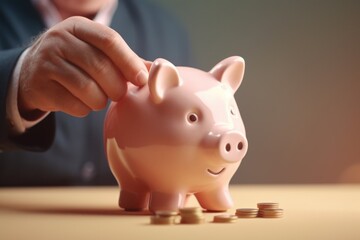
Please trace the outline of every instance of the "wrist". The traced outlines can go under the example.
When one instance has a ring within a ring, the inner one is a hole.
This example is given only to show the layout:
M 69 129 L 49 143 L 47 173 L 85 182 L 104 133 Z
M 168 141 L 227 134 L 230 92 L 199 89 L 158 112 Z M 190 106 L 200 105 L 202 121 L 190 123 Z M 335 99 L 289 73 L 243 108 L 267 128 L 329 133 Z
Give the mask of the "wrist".
M 36 109 L 32 109 L 29 105 L 24 105 L 23 96 L 20 96 L 19 88 L 20 74 L 23 66 L 24 60 L 30 49 L 26 49 L 20 56 L 17 62 L 11 78 L 6 100 L 6 114 L 10 127 L 10 135 L 18 135 L 24 133 L 27 129 L 32 127 L 44 119 L 48 114 L 48 112 L 44 112 Z M 29 103 L 32 101 L 28 101 Z

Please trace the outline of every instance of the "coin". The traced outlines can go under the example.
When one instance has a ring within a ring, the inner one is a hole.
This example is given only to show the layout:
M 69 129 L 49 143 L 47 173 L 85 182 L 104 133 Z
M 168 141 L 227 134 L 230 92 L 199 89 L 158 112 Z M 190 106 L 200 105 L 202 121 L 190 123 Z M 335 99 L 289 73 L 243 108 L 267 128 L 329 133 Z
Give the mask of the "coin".
M 173 211 L 169 210 L 170 211 L 162 210 L 161 211 L 157 211 L 154 213 L 158 216 L 165 216 L 163 217 L 168 216 L 174 216 L 178 215 L 178 212 L 177 211 Z
M 258 216 L 264 218 L 279 218 L 283 217 L 283 211 L 284 213 L 283 209 L 275 208 L 273 209 L 263 209 L 259 210 L 259 212 Z
M 236 209 L 236 211 L 235 215 L 240 218 L 253 218 L 257 217 L 258 213 L 258 209 L 254 208 L 238 208 L 240 209 Z
M 230 223 L 237 222 L 235 221 L 239 218 L 237 216 L 229 214 L 221 214 L 223 215 L 218 215 L 214 216 L 213 221 L 215 223 Z
M 170 225 L 175 223 L 175 216 L 151 216 L 151 224 L 157 224 L 166 225 Z
M 258 203 L 257 205 L 260 210 L 263 209 L 274 209 L 279 208 L 279 204 L 278 203 L 270 202 L 261 202 L 263 203 Z
M 179 210 L 180 214 L 189 214 L 201 212 L 202 214 L 202 209 L 199 207 L 186 207 L 184 208 L 180 208 Z
M 203 217 L 181 217 L 180 223 L 185 224 L 200 224 L 205 222 L 205 218 Z
M 181 218 L 180 223 L 185 224 L 200 224 L 205 222 L 205 218 L 203 214 L 202 209 L 198 207 L 186 207 L 188 208 L 183 208 L 179 209 Z

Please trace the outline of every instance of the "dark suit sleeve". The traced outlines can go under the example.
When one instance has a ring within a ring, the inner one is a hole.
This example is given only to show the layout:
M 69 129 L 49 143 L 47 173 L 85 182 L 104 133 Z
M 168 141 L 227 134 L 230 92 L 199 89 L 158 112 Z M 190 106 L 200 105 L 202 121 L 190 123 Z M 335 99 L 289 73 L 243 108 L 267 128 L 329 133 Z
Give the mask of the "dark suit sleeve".
M 51 114 L 45 119 L 40 123 L 28 130 L 24 134 L 17 136 L 10 136 L 9 131 L 9 124 L 6 118 L 6 98 L 10 80 L 12 75 L 13 70 L 19 57 L 24 50 L 24 48 L 14 48 L 16 49 L 4 50 L 0 50 L 0 150 L 19 149 L 29 150 L 34 151 L 40 151 L 45 150 L 51 146 L 54 137 L 55 131 L 55 122 L 53 114 Z

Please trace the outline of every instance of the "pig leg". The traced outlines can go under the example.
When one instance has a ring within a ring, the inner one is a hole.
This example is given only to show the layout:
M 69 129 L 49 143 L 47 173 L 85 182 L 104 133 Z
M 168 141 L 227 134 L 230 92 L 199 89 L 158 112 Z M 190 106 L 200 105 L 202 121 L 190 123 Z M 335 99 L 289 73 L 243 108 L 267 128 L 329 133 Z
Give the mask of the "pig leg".
M 133 176 L 123 160 L 121 158 L 121 151 L 118 147 L 116 140 L 114 139 L 107 139 L 107 145 L 106 143 L 107 151 L 107 156 L 111 170 L 118 182 L 121 187 L 121 190 L 119 198 L 119 206 L 124 209 L 128 211 L 137 211 L 142 210 L 148 207 L 149 197 L 149 191 L 147 186 L 138 180 Z
M 155 211 L 164 210 L 169 210 L 176 211 L 180 208 L 184 206 L 186 195 L 187 194 L 181 193 L 171 193 L 155 192 L 151 192 L 151 196 L 149 206 L 150 211 L 155 212 Z
M 222 187 L 218 188 L 209 191 L 196 193 L 195 196 L 197 199 L 202 208 L 203 208 L 209 211 L 225 211 L 232 207 L 233 206 L 233 202 L 230 195 L 228 188 Z
M 119 202 L 119 206 L 125 210 L 128 211 L 140 211 L 147 208 L 148 207 L 149 197 L 149 193 L 145 191 L 138 191 L 140 190 L 135 191 L 132 188 L 131 190 L 123 188 L 120 193 Z

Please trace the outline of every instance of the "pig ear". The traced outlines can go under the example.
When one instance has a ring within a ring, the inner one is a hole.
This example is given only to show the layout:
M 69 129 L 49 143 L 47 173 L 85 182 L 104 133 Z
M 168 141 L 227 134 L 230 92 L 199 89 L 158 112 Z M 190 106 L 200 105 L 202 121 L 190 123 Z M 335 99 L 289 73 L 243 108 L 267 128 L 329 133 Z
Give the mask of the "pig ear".
M 210 70 L 210 73 L 218 80 L 223 83 L 229 85 L 232 89 L 234 94 L 236 92 L 240 85 L 242 81 L 244 73 L 245 68 L 245 64 L 244 59 L 238 56 L 233 56 L 223 60 L 220 62 Z
M 179 75 L 175 66 L 167 60 L 159 58 L 154 61 L 150 69 L 148 84 L 149 85 L 150 95 L 151 99 L 156 103 L 160 103 L 164 98 L 166 91 L 172 88 L 179 86 L 181 83 Z

